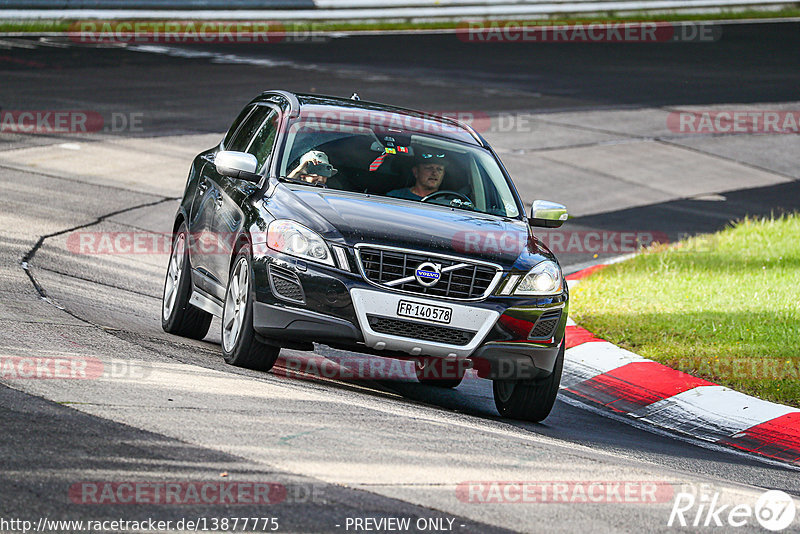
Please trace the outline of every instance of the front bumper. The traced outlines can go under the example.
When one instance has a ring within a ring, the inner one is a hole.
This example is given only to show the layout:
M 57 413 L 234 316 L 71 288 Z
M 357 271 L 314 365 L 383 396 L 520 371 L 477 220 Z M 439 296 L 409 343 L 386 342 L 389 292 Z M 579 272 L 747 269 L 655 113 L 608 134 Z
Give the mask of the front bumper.
M 429 298 L 422 294 L 414 296 L 378 289 L 364 281 L 358 274 L 308 263 L 270 251 L 264 256 L 255 258 L 256 300 L 253 313 L 254 329 L 263 337 L 277 343 L 315 342 L 356 351 L 396 358 L 433 357 L 470 361 L 481 377 L 496 379 L 531 379 L 550 375 L 565 333 L 567 310 L 567 294 L 539 299 L 493 296 L 479 302 L 464 302 Z M 446 326 L 398 316 L 398 305 L 401 300 L 452 308 L 452 319 Z M 303 290 L 303 302 L 291 301 L 276 295 L 274 283 L 270 283 L 270 265 L 277 266 L 295 275 Z M 546 339 L 529 339 L 529 334 L 540 316 L 546 312 L 559 317 L 557 325 Z M 457 342 L 443 342 L 438 336 L 443 330 L 446 335 L 456 332 Z
M 377 350 L 387 350 L 404 352 L 416 356 L 424 355 L 456 359 L 471 356 L 485 338 L 489 331 L 496 323 L 500 313 L 496 310 L 477 307 L 448 301 L 444 302 L 427 298 L 413 297 L 381 290 L 353 288 L 350 292 L 361 332 L 366 345 Z M 426 325 L 427 329 L 432 331 L 441 330 L 446 334 L 451 330 L 460 332 L 471 338 L 466 344 L 441 342 L 419 339 L 419 336 L 402 335 L 404 329 L 411 331 L 419 321 L 397 316 L 397 310 L 401 301 L 431 305 L 444 306 L 452 310 L 452 321 L 445 326 L 434 324 Z M 375 321 L 368 320 L 375 317 L 395 322 L 396 327 L 379 329 Z

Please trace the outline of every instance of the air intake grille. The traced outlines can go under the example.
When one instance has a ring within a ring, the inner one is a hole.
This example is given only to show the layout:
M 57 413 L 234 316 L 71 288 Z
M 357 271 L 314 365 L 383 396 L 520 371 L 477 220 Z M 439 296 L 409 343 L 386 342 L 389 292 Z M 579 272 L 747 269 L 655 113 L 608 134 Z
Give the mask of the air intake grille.
M 561 310 L 557 310 L 553 311 L 549 311 L 542 314 L 537 321 L 529 336 L 529 339 L 548 339 L 552 337 L 555 329 L 559 322 L 561 314 Z
M 276 297 L 295 302 L 303 303 L 305 300 L 302 286 L 296 274 L 289 270 L 278 266 L 270 265 L 269 269 L 270 283 L 273 292 Z
M 475 337 L 476 332 L 441 326 L 437 326 L 421 323 L 372 315 L 367 315 L 369 325 L 375 332 L 421 340 L 461 346 L 466 345 Z
M 371 282 L 382 285 L 404 278 L 412 277 L 409 281 L 389 287 L 394 289 L 433 296 L 465 300 L 481 298 L 487 291 L 492 283 L 497 271 L 494 267 L 462 261 L 442 258 L 438 256 L 368 248 L 360 248 L 359 255 L 365 276 Z M 439 280 L 435 285 L 428 287 L 419 284 L 413 277 L 417 268 L 427 262 L 440 265 L 443 271 Z M 449 271 L 447 268 L 456 265 L 464 266 Z

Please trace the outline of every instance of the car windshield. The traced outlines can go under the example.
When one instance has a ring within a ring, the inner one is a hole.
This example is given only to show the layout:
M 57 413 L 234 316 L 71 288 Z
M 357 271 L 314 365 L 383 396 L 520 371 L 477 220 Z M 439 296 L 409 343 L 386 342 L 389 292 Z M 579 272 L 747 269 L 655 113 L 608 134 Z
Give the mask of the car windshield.
M 484 148 L 445 138 L 441 134 L 452 130 L 463 135 L 464 131 L 452 125 L 434 120 L 387 113 L 365 112 L 361 115 L 349 109 L 346 117 L 335 114 L 304 113 L 289 125 L 279 170 L 281 176 L 297 181 L 321 183 L 332 189 L 392 197 L 408 201 L 425 202 L 505 217 L 519 217 L 519 211 L 516 200 L 502 171 L 492 154 Z

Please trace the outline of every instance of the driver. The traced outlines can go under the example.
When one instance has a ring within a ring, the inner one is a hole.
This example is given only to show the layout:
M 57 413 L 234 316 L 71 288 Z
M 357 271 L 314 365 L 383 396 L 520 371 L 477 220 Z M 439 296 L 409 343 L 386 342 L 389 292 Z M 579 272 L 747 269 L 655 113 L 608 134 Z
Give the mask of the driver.
M 444 179 L 447 162 L 445 154 L 440 154 L 422 153 L 417 156 L 415 163 L 411 170 L 416 182 L 413 186 L 394 190 L 388 192 L 387 196 L 404 199 L 415 200 L 421 200 L 425 197 L 438 191 Z

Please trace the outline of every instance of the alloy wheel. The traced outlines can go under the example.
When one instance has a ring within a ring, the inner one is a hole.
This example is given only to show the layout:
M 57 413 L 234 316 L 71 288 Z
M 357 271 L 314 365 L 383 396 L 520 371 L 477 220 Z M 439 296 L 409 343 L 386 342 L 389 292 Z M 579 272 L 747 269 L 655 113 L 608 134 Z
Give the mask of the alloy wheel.
M 247 259 L 241 258 L 236 265 L 233 271 L 226 296 L 225 305 L 223 315 L 223 344 L 226 351 L 232 351 L 238 340 L 244 320 L 248 296 L 249 284 L 249 269 Z

